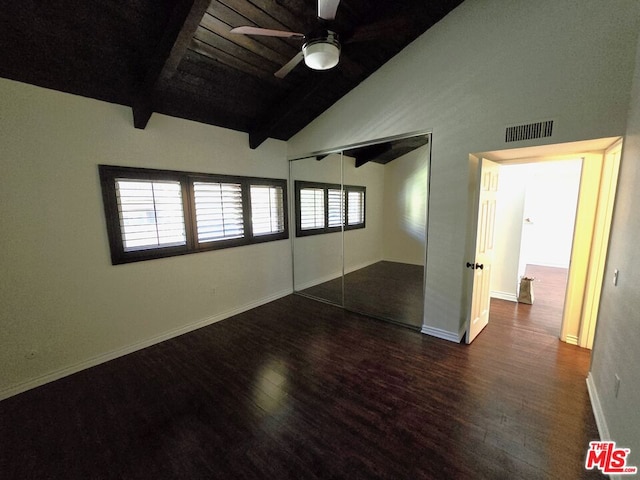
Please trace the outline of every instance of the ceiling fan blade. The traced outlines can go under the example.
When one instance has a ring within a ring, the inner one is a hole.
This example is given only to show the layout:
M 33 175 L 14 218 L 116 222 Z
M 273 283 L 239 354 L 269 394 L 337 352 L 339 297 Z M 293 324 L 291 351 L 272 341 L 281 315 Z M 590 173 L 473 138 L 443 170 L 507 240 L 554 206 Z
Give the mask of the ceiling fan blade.
M 301 50 L 297 55 L 293 57 L 290 61 L 274 74 L 278 78 L 283 78 L 300 63 L 304 56 Z
M 317 14 L 319 18 L 326 20 L 334 20 L 335 18 L 338 6 L 339 6 L 340 0 L 318 0 L 318 10 Z
M 256 35 L 276 37 L 300 39 L 304 38 L 304 34 L 293 32 L 284 31 L 268 29 L 261 28 L 257 27 L 245 26 L 240 26 L 242 27 L 237 27 L 230 30 L 230 33 L 250 35 Z

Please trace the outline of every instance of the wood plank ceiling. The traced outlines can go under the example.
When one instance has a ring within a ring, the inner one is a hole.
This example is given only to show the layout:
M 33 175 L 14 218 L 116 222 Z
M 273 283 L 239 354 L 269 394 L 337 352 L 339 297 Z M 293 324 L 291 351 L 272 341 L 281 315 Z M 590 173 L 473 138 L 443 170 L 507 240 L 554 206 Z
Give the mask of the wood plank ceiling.
M 268 138 L 289 139 L 458 5 L 463 0 L 406 0 L 398 3 L 385 0 L 341 0 L 335 20 L 327 23 L 317 18 L 316 2 L 312 0 L 24 0 L 20 2 L 7 2 L 0 11 L 0 76 L 53 89 L 132 107 L 134 126 L 144 129 L 152 113 L 156 112 L 249 133 L 250 145 L 255 148 Z M 304 40 L 230 34 L 231 28 L 244 25 L 309 34 L 323 27 L 336 31 L 343 43 L 339 66 L 327 71 L 312 71 L 302 62 L 283 79 L 276 78 L 273 74 L 299 52 Z

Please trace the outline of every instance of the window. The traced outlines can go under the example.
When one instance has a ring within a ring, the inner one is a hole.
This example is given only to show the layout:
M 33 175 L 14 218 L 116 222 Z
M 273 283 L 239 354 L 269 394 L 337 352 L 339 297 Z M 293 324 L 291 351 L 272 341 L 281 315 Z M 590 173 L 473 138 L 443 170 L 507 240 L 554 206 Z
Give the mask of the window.
M 288 238 L 286 187 L 286 180 L 204 174 L 100 165 L 99 168 L 111 254 L 113 264 L 119 264 Z
M 348 198 L 347 202 L 348 208 L 347 217 L 349 226 L 355 225 L 364 224 L 365 220 L 365 193 L 364 189 L 353 189 L 348 191 Z
M 324 208 L 325 204 L 324 197 L 325 191 L 321 188 L 303 188 L 299 190 L 297 210 L 300 217 L 300 225 L 302 230 L 309 230 L 323 228 L 325 227 L 325 212 Z
M 207 182 L 198 181 L 193 183 L 193 187 L 197 234 L 197 242 L 202 243 L 230 239 L 240 238 L 244 237 L 244 222 L 242 198 L 242 185 L 238 183 Z
M 299 181 L 295 181 L 296 235 L 301 236 L 328 233 L 339 231 L 344 227 L 345 230 L 360 228 L 365 228 L 365 203 L 366 187 L 345 185 L 341 190 L 340 185 Z
M 344 222 L 344 192 L 339 189 L 330 188 L 327 190 L 328 194 L 328 202 L 327 215 L 328 219 L 327 223 L 329 227 L 341 227 Z
M 115 183 L 119 218 L 122 231 L 123 251 L 128 252 L 143 249 L 160 247 L 184 245 L 186 241 L 184 217 L 182 206 L 181 186 L 179 182 L 162 181 L 117 179 Z
M 263 185 L 251 185 L 251 198 L 252 220 L 253 234 L 256 236 L 266 235 L 283 232 L 285 228 L 284 190 L 283 186 Z

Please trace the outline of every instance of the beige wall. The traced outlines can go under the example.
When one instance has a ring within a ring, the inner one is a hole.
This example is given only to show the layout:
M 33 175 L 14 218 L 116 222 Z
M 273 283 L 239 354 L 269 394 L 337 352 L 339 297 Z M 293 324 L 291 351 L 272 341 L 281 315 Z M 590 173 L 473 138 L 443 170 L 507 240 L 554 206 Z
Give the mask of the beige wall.
M 521 263 L 565 268 L 569 266 L 580 183 L 582 159 L 544 162 L 530 165 L 525 196 L 524 217 L 531 219 L 531 223 L 525 224 L 522 231 Z
M 0 166 L 0 216 L 2 223 L 0 234 L 0 398 L 81 368 L 258 304 L 291 291 L 291 260 L 289 240 L 116 266 L 111 266 L 97 167 L 99 163 L 204 172 L 288 178 L 285 142 L 269 141 L 256 151 L 249 150 L 246 134 L 154 114 L 145 131 L 132 128 L 131 109 L 0 79 Z
M 355 164 L 355 158 L 345 157 L 345 170 L 344 181 L 346 185 L 366 186 L 366 228 L 346 231 L 344 240 L 345 258 L 345 271 L 349 272 L 380 261 L 383 256 L 383 233 L 386 228 L 384 216 L 384 195 L 386 186 L 383 166 L 375 163 L 369 162 L 356 169 Z
M 424 265 L 425 260 L 428 169 L 429 146 L 426 145 L 388 163 L 384 167 L 384 227 L 383 231 L 384 247 L 384 260 L 417 265 Z
M 468 210 L 473 203 L 469 197 L 469 153 L 623 135 L 625 128 L 638 31 L 640 27 L 640 3 L 635 0 L 525 1 L 467 0 L 460 6 L 288 142 L 289 156 L 410 132 L 431 130 L 433 135 L 426 284 L 425 325 L 451 339 L 458 337 L 467 317 L 466 294 L 470 288 L 471 276 L 464 263 L 472 253 L 468 251 Z M 554 134 L 551 138 L 505 145 L 504 126 L 554 118 Z

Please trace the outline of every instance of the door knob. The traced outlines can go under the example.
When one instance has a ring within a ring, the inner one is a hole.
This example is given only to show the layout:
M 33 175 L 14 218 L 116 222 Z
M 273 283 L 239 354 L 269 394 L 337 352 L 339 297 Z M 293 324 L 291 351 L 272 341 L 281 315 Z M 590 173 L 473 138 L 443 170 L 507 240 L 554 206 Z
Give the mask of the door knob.
M 481 269 L 481 271 L 484 267 L 484 265 L 482 264 L 476 263 L 475 266 L 476 269 Z
M 466 264 L 467 269 L 468 268 L 474 269 L 475 267 L 476 266 L 472 263 L 468 262 Z

